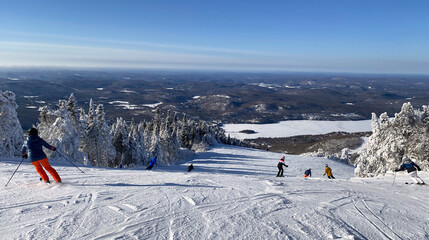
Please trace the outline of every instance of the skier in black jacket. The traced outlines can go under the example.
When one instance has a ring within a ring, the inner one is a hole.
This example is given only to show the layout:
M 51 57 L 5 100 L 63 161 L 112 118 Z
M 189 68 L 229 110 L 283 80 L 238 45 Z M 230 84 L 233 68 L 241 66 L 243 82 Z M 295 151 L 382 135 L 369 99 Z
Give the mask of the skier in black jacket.
M 406 156 L 404 156 L 403 159 L 403 163 L 400 167 L 400 168 L 395 170 L 396 172 L 399 171 L 407 170 L 408 173 L 413 180 L 415 184 L 422 185 L 424 185 L 425 184 L 423 180 L 417 175 L 417 171 L 421 171 L 421 168 L 410 159 Z
M 279 162 L 277 166 L 279 170 L 277 176 L 278 177 L 284 177 L 283 174 L 283 166 L 287 167 L 289 166 L 284 163 L 285 159 L 285 155 L 284 157 L 283 155 Z
M 194 168 L 192 163 L 189 167 L 188 165 L 187 172 L 191 172 Z

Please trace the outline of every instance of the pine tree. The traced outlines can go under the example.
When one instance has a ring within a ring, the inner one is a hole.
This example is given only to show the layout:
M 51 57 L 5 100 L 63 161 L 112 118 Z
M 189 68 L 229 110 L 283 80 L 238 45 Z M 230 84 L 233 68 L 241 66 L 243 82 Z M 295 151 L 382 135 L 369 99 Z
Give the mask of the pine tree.
M 98 143 L 103 141 L 100 135 L 100 132 L 96 117 L 95 116 L 95 109 L 92 98 L 89 104 L 88 118 L 87 116 L 88 121 L 85 125 L 87 129 L 81 132 L 81 149 L 88 157 L 89 161 L 92 166 L 100 166 L 104 165 L 100 162 L 99 150 Z
M 147 151 L 146 153 L 145 136 L 144 132 L 145 130 L 145 124 L 144 122 L 140 122 L 137 127 L 137 132 L 136 130 L 134 138 L 135 140 L 135 145 L 136 147 L 134 151 L 135 151 L 135 158 L 137 159 L 136 163 L 142 165 L 146 165 L 147 161 L 148 163 Z
M 39 135 L 46 141 L 52 145 L 56 146 L 58 152 L 47 152 L 48 157 L 55 158 L 61 157 L 58 153 L 59 152 L 69 158 L 74 160 L 79 163 L 88 164 L 88 160 L 87 155 L 80 151 L 81 149 L 80 137 L 79 131 L 77 131 L 68 111 L 66 101 L 60 99 L 58 110 L 51 110 L 45 106 L 40 113 L 39 118 L 40 123 L 36 126 L 39 131 Z
M 133 118 L 129 125 L 123 118 L 117 118 L 115 123 L 110 128 L 106 122 L 104 109 L 102 103 L 96 107 L 91 98 L 87 115 L 82 108 L 77 108 L 75 96 L 71 94 L 68 100 L 60 100 L 58 110 L 52 110 L 46 106 L 42 107 L 39 116 L 40 124 L 37 126 L 42 137 L 57 147 L 59 151 L 81 163 L 97 166 L 103 166 L 116 167 L 120 165 L 128 166 L 141 165 L 146 165 L 152 157 L 157 156 L 160 163 L 171 164 L 180 160 L 190 152 L 182 147 L 195 151 L 201 151 L 221 140 L 226 139 L 224 132 L 219 126 L 209 125 L 203 121 L 196 122 L 192 120 L 187 120 L 186 114 L 180 122 L 176 112 L 172 118 L 171 110 L 167 112 L 164 119 L 161 118 L 161 112 L 157 108 L 155 118 L 148 123 L 144 122 L 136 124 Z M 52 157 L 59 157 L 53 153 Z
M 108 125 L 105 119 L 105 115 L 104 108 L 102 104 L 99 104 L 96 109 L 97 120 L 101 137 L 101 142 L 98 142 L 98 153 L 100 157 L 99 162 L 100 166 L 107 166 L 111 167 L 113 166 L 113 162 L 116 154 L 112 142 L 111 136 L 110 134 Z
M 20 149 L 23 143 L 23 131 L 20 123 L 18 119 L 16 110 L 18 106 L 15 101 L 15 94 L 9 91 L 3 92 L 0 89 L 0 153 L 1 156 L 13 156 L 20 155 Z
M 164 153 L 160 142 L 160 137 L 158 133 L 159 133 L 157 125 L 154 124 L 154 128 L 152 132 L 151 141 L 151 145 L 149 149 L 149 152 L 150 158 L 156 157 L 161 161 L 163 161 L 164 157 Z
M 73 93 L 71 93 L 67 103 L 67 109 L 70 113 L 72 121 L 73 120 L 77 119 L 76 118 L 76 101 Z
M 185 113 L 182 120 L 181 131 L 180 137 L 181 141 L 181 147 L 190 149 L 191 145 L 190 142 L 190 138 L 189 134 L 190 134 L 188 127 L 188 123 L 186 114 Z
M 120 165 L 129 166 L 127 165 L 135 164 L 132 160 L 130 142 L 128 138 L 128 127 L 125 121 L 121 118 L 117 118 L 117 122 L 114 124 L 112 135 L 112 142 L 114 147 L 116 151 L 116 155 L 115 160 L 113 165 L 116 167 Z

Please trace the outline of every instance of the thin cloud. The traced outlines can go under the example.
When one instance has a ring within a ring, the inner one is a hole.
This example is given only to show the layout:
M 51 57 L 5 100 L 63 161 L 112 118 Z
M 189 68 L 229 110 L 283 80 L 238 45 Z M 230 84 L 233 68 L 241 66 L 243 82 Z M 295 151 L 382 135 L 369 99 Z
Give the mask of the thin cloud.
M 285 66 L 274 60 L 266 59 L 257 59 L 241 57 L 223 56 L 200 54 L 149 51 L 114 48 L 96 47 L 56 44 L 25 42 L 20 42 L 0 41 L 0 66 L 36 66 L 93 67 L 137 68 L 144 68 L 155 67 L 159 68 L 198 69 L 238 69 L 236 70 L 271 68 L 284 68 Z
M 429 73 L 426 67 L 429 65 L 427 61 L 411 61 L 391 59 L 367 59 L 324 57 L 281 56 L 238 54 L 224 54 L 193 51 L 186 53 L 178 51 L 161 51 L 111 47 L 98 47 L 86 45 L 60 44 L 10 41 L 0 41 L 0 67 L 53 67 L 76 68 L 102 68 L 129 69 L 133 68 L 152 69 L 216 70 L 263 71 L 334 71 L 338 72 L 395 73 Z
M 81 37 L 70 36 L 50 34 L 30 33 L 15 32 L 5 31 L 0 31 L 0 32 L 12 35 L 27 37 L 37 37 L 55 40 L 72 41 L 91 43 L 100 43 L 116 45 L 137 46 L 158 48 L 176 50 L 185 50 L 199 52 L 225 53 L 230 54 L 258 55 L 265 56 L 269 56 L 286 57 L 290 55 L 285 54 L 269 52 L 250 50 L 231 49 L 225 48 L 217 48 L 201 46 L 189 46 L 183 45 L 165 44 L 155 43 L 143 41 L 131 41 L 113 40 L 93 38 Z

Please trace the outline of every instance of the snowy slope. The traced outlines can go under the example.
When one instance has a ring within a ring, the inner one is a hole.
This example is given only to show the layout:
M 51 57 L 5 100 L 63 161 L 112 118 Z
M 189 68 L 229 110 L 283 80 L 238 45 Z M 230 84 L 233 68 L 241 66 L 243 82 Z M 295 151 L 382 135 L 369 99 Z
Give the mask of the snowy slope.
M 287 156 L 284 179 L 275 177 L 277 161 L 281 155 L 275 153 L 229 146 L 219 145 L 208 152 L 199 154 L 193 161 L 196 170 L 190 173 L 184 172 L 190 162 L 173 166 L 157 166 L 151 171 L 140 169 L 107 169 L 82 167 L 86 175 L 66 163 L 51 162 L 63 178 L 64 183 L 48 185 L 38 182 L 38 175 L 28 162 L 22 165 L 8 186 L 3 187 L 18 164 L 19 159 L 4 159 L 0 161 L 1 182 L 0 195 L 1 239 L 429 239 L 429 188 L 403 184 L 409 178 L 403 173 L 397 175 L 395 186 L 392 186 L 393 175 L 375 179 L 353 179 L 353 167 L 326 159 L 296 156 Z M 328 180 L 322 176 L 325 163 L 331 164 L 336 180 Z M 304 170 L 310 167 L 313 171 L 313 177 L 307 180 L 302 177 Z M 429 173 L 419 173 L 429 183 Z
M 278 123 L 268 124 L 225 124 L 223 127 L 227 135 L 229 134 L 231 137 L 239 139 L 251 139 L 269 137 L 289 137 L 299 135 L 312 135 L 323 134 L 340 131 L 353 133 L 354 132 L 360 132 L 371 131 L 371 120 L 351 121 L 327 121 L 305 120 L 291 120 L 289 121 L 282 121 Z M 239 133 L 243 130 L 252 130 L 256 132 L 252 134 Z

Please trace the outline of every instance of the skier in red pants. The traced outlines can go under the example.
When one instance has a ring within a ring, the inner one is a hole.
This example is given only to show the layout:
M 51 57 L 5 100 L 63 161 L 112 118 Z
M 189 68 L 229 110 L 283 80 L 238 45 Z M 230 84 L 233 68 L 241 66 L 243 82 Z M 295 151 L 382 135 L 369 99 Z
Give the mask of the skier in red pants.
M 38 130 L 32 127 L 28 132 L 29 136 L 24 143 L 21 150 L 22 157 L 26 159 L 30 157 L 32 166 L 34 165 L 42 180 L 45 182 L 50 183 L 49 178 L 44 169 L 46 169 L 50 174 L 56 182 L 61 182 L 61 179 L 55 169 L 51 167 L 48 160 L 46 155 L 43 151 L 42 146 L 52 150 L 52 151 L 56 151 L 55 147 L 48 144 L 48 143 L 38 136 Z M 28 149 L 28 154 L 26 153 Z

